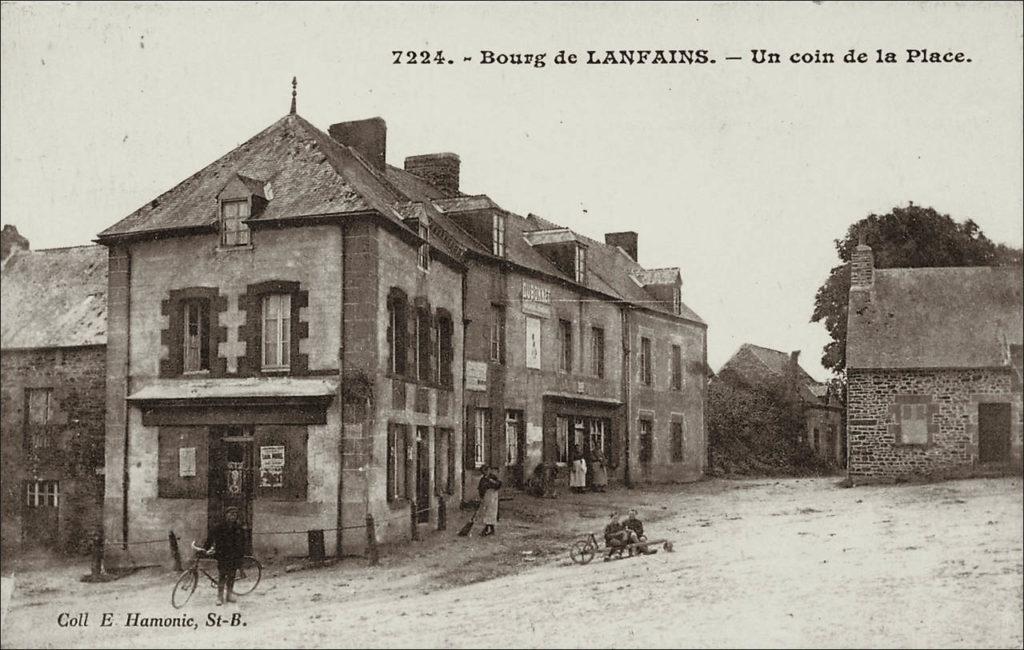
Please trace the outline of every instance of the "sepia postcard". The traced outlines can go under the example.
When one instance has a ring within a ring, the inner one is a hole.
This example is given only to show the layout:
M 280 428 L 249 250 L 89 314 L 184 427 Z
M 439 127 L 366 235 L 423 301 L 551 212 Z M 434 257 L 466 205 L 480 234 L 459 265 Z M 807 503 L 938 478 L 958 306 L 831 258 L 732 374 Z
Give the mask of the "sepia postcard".
M 1016 2 L 0 2 L 0 214 L 0 492 L 2 648 L 686 648 L 1024 647 L 1024 491 L 1022 485 L 1024 326 L 1024 8 Z

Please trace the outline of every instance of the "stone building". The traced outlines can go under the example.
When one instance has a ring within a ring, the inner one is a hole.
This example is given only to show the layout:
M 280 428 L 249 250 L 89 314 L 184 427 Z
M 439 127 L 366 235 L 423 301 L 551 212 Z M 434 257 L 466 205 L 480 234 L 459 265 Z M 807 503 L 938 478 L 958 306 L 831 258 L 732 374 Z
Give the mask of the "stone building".
M 361 128 L 378 122 L 333 125 L 326 134 L 295 113 L 291 113 L 99 234 L 98 241 L 109 250 L 109 331 L 107 353 L 105 532 L 114 543 L 165 538 L 170 529 L 185 541 L 201 539 L 229 505 L 238 507 L 256 553 L 305 554 L 308 530 L 326 530 L 326 553 L 360 551 L 366 539 L 361 527 L 368 512 L 375 517 L 380 541 L 409 537 L 412 512 L 423 529 L 437 524 L 439 507 L 455 507 L 462 501 L 457 459 L 461 457 L 463 298 L 463 266 L 442 237 L 429 238 L 415 216 L 427 209 L 408 200 L 388 179 L 382 130 Z M 359 137 L 380 133 L 378 155 L 367 156 Z M 163 549 L 127 545 L 134 558 Z
M 592 460 L 598 451 L 605 457 L 611 481 L 633 483 L 694 481 L 703 476 L 706 464 L 706 324 L 681 299 L 682 278 L 677 268 L 645 269 L 638 263 L 638 238 L 635 232 L 610 233 L 600 242 L 533 214 L 523 217 L 501 207 L 484 194 L 468 195 L 460 192 L 460 158 L 454 153 L 439 153 L 406 157 L 403 169 L 388 166 L 386 176 L 423 209 L 431 238 L 447 241 L 467 267 L 465 279 L 465 395 L 464 463 L 466 499 L 473 499 L 481 465 L 497 466 L 508 486 L 522 487 L 542 462 L 554 469 L 554 481 L 566 483 L 569 465 L 576 453 Z M 380 143 L 384 137 L 362 137 L 359 142 Z M 380 157 L 379 151 L 366 149 L 365 157 Z
M 0 417 L 2 508 L 2 556 L 7 560 L 15 553 L 44 549 L 73 553 L 88 549 L 100 526 L 103 490 L 103 465 L 107 269 L 105 249 L 97 245 L 32 251 L 12 226 L 4 226 L 4 257 L 0 274 L 0 374 L 2 378 Z
M 842 465 L 845 459 L 842 408 L 838 397 L 828 384 L 816 381 L 799 365 L 799 350 L 788 353 L 746 343 L 721 367 L 716 379 L 745 387 L 761 386 L 766 387 L 777 387 L 795 400 L 803 413 L 805 428 L 798 432 L 801 442 L 810 447 L 818 457 Z
M 980 267 L 875 269 L 872 250 L 862 243 L 852 257 L 847 348 L 849 477 L 858 481 L 999 471 L 1021 467 L 1022 405 L 1022 279 L 1020 267 Z

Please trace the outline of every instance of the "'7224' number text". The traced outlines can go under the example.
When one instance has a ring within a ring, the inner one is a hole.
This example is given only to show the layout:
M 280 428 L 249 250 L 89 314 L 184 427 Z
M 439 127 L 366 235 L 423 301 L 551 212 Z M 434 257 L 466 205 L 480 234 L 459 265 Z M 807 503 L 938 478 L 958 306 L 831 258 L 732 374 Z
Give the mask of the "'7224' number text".
M 447 58 L 441 49 L 432 53 L 426 50 L 420 51 L 406 51 L 398 50 L 391 53 L 394 57 L 393 64 L 434 64 L 453 63 L 453 61 Z

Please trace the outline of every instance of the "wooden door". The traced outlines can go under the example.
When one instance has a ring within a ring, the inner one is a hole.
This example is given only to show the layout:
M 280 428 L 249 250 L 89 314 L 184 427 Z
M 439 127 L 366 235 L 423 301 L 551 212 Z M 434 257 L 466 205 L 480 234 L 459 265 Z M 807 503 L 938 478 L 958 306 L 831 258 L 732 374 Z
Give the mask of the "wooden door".
M 254 484 L 252 431 L 238 427 L 212 428 L 210 438 L 208 496 L 208 532 L 223 520 L 225 511 L 230 507 L 237 508 L 239 520 L 246 534 L 247 553 L 251 553 L 251 537 L 253 510 Z
M 1009 462 L 1010 456 L 1011 410 L 1009 403 L 984 403 L 978 405 L 978 436 L 979 462 L 983 463 L 994 462 Z

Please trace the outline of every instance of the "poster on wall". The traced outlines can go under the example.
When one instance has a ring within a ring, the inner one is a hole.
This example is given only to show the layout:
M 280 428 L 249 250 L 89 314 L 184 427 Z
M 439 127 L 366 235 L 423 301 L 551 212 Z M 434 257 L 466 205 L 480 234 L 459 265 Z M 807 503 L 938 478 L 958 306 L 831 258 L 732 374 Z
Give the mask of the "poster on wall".
M 465 367 L 465 386 L 467 390 L 482 391 L 487 391 L 487 365 L 485 362 L 473 361 L 467 361 Z
M 179 477 L 196 477 L 196 447 L 181 447 L 179 450 Z
M 279 488 L 283 487 L 283 471 L 285 460 L 285 447 L 281 445 L 276 445 L 272 446 L 260 446 L 260 487 L 267 488 Z

